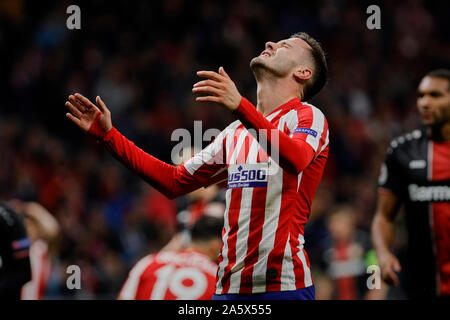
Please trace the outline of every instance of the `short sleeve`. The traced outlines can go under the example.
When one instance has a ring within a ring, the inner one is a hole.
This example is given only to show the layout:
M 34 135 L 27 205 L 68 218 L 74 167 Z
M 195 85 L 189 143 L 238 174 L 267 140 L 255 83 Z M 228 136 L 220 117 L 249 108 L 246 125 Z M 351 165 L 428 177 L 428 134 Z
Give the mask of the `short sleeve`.
M 401 175 L 402 171 L 397 156 L 397 148 L 389 147 L 386 155 L 385 160 L 380 169 L 378 180 L 378 187 L 382 189 L 387 190 L 397 195 L 401 195 L 401 184 L 403 180 Z
M 291 111 L 294 115 L 287 124 L 289 128 L 291 138 L 297 140 L 302 140 L 308 143 L 313 149 L 316 155 L 320 154 L 329 144 L 329 134 L 327 121 L 323 113 L 317 108 L 304 102 L 302 108 Z

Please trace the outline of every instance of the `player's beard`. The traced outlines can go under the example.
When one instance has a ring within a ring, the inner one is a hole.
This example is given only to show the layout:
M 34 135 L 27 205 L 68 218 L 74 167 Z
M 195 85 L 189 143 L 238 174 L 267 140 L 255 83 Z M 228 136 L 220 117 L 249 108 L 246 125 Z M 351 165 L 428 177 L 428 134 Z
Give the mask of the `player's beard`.
M 443 127 L 450 124 L 450 108 L 444 108 L 439 112 L 433 112 L 432 115 L 431 119 L 427 119 L 427 120 L 422 119 L 422 123 L 427 127 L 428 134 L 430 135 L 432 139 L 438 140 L 442 140 Z
M 439 110 L 432 112 L 431 113 L 431 118 L 426 119 L 422 119 L 423 124 L 426 126 L 435 127 L 435 128 L 439 128 L 446 124 L 450 122 L 450 107 L 446 107 L 448 108 L 443 108 Z
M 276 66 L 272 66 L 267 63 L 267 62 L 264 57 L 258 56 L 254 58 L 250 61 L 250 66 L 254 74 L 257 81 L 260 80 L 270 78 L 278 78 L 285 77 L 287 74 L 286 70 L 283 70 L 283 68 L 276 68 Z

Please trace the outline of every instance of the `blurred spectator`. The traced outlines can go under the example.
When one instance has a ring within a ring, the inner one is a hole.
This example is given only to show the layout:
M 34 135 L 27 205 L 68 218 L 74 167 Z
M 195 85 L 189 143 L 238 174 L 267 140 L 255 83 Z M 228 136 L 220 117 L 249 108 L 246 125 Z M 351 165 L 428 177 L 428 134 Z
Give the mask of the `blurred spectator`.
M 331 211 L 327 219 L 327 225 L 329 232 L 329 237 L 325 238 L 322 243 L 322 259 L 326 272 L 322 279 L 327 276 L 332 282 L 334 289 L 331 297 L 334 299 L 344 300 L 363 299 L 365 294 L 368 289 L 366 285 L 367 276 L 366 269 L 365 257 L 370 249 L 370 236 L 366 232 L 357 229 L 356 222 L 356 215 L 354 209 L 349 206 L 342 206 Z

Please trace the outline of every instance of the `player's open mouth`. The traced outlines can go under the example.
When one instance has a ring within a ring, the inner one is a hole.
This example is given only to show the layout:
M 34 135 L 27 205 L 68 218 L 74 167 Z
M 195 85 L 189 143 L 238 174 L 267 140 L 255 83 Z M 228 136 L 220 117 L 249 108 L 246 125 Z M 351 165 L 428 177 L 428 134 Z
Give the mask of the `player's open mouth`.
M 265 51 L 264 50 L 261 54 L 261 56 L 265 56 L 270 57 L 271 56 L 269 52 Z
M 432 118 L 432 114 L 428 112 L 423 112 L 421 115 L 421 116 L 423 119 L 427 119 Z

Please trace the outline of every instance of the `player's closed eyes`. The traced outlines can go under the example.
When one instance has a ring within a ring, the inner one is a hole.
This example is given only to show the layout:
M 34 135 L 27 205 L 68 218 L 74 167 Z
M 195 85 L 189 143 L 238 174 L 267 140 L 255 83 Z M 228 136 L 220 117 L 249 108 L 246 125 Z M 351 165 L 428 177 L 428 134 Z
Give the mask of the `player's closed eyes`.
M 283 47 L 288 48 L 292 47 L 286 42 L 282 42 L 281 45 Z

